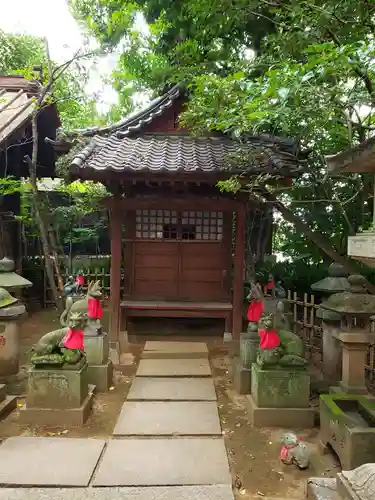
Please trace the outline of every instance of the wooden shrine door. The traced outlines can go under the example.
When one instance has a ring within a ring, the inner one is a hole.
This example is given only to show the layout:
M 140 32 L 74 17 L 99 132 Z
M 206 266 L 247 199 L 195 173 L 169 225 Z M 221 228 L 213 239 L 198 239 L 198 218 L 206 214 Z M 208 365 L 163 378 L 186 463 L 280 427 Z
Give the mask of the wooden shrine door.
M 185 211 L 181 212 L 162 210 L 138 210 L 136 214 L 134 248 L 133 291 L 131 295 L 135 298 L 147 300 L 165 300 L 203 302 L 228 301 L 230 294 L 230 263 L 231 239 L 226 236 L 225 218 L 222 212 Z

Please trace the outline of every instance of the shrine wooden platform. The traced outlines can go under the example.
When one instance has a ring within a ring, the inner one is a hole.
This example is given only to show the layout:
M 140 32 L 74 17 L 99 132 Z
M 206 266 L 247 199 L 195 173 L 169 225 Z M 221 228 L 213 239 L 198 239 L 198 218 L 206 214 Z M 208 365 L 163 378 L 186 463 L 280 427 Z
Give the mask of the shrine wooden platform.
M 173 301 L 147 301 L 125 300 L 120 303 L 122 324 L 126 327 L 127 320 L 131 317 L 146 317 L 191 318 L 221 318 L 225 320 L 225 331 L 231 331 L 233 305 L 229 302 L 195 302 Z

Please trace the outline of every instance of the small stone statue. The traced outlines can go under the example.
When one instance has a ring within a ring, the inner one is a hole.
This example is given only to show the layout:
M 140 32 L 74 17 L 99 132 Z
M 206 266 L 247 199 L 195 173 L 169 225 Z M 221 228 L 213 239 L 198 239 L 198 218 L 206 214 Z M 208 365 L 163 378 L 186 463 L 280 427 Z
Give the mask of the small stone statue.
M 306 444 L 292 432 L 289 432 L 284 434 L 282 442 L 283 444 L 280 454 L 280 459 L 284 464 L 289 465 L 295 465 L 301 469 L 308 469 L 309 463 L 310 455 Z
M 32 349 L 31 363 L 37 367 L 50 366 L 63 367 L 64 364 L 71 365 L 77 365 L 81 360 L 85 358 L 83 340 L 84 336 L 83 329 L 85 325 L 85 317 L 83 313 L 79 312 L 74 312 L 70 315 L 68 328 L 64 328 L 50 332 L 43 336 L 36 345 Z
M 83 275 L 80 274 L 75 277 L 75 280 L 73 276 L 69 277 L 67 282 L 64 286 L 63 289 L 64 295 L 68 297 L 70 296 L 74 296 L 81 295 L 82 293 L 82 288 L 85 282 Z
M 88 289 L 87 294 L 83 299 L 74 302 L 70 296 L 67 299 L 66 307 L 60 318 L 60 322 L 62 326 L 67 326 L 69 321 L 70 315 L 74 313 L 82 313 L 86 319 L 85 331 L 85 335 L 102 335 L 102 330 L 101 319 L 103 315 L 103 311 L 101 305 L 102 293 L 99 281 L 88 283 Z

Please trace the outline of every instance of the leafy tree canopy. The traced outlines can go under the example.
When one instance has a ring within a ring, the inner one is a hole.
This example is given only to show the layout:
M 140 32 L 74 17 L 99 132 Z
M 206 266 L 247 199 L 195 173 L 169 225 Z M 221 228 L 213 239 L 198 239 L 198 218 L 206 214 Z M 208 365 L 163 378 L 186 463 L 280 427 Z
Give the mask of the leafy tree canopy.
M 135 80 L 138 85 L 156 90 L 165 84 L 183 80 L 192 82 L 192 97 L 184 117 L 186 124 L 200 131 L 218 130 L 240 137 L 245 133 L 266 133 L 294 137 L 302 150 L 312 150 L 303 175 L 295 181 L 291 189 L 275 194 L 307 226 L 330 239 L 332 247 L 342 254 L 346 253 L 346 236 L 369 224 L 371 207 L 366 201 L 372 189 L 372 180 L 365 175 L 354 175 L 344 178 L 327 179 L 324 158 L 367 138 L 374 129 L 375 83 L 375 4 L 371 1 L 333 0 L 211 0 L 203 2 L 196 0 L 167 1 L 163 0 L 70 0 L 72 10 L 104 46 L 117 46 L 124 53 L 116 75 L 119 80 Z M 314 261 L 323 258 L 320 250 L 303 235 L 291 229 L 290 221 L 281 220 L 277 247 L 292 256 L 309 254 Z M 137 30 L 137 18 L 142 13 L 150 30 Z
M 104 125 L 117 120 L 132 109 L 132 105 L 129 92 L 126 96 L 123 92 L 118 105 L 112 105 L 107 113 L 100 113 L 96 106 L 96 99 L 85 92 L 85 87 L 89 78 L 90 64 L 94 62 L 94 55 L 88 52 L 86 58 L 84 53 L 78 55 L 67 67 L 55 81 L 53 87 L 53 95 L 51 101 L 57 104 L 62 126 L 65 130 L 78 129 L 96 125 Z M 48 64 L 45 44 L 43 39 L 35 36 L 6 33 L 0 30 L 0 74 L 5 75 L 17 74 L 30 78 L 37 78 L 43 83 L 48 80 Z M 52 61 L 52 67 L 56 68 L 58 64 Z

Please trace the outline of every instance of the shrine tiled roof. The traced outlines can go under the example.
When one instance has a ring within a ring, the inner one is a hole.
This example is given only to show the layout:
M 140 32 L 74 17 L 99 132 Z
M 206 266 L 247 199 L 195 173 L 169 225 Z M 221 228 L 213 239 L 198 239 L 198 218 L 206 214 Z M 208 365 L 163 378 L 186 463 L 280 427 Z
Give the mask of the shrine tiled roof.
M 147 134 L 135 137 L 119 137 L 117 133 L 107 137 L 95 136 L 89 145 L 79 154 L 74 158 L 70 169 L 72 177 L 79 178 L 89 177 L 91 173 L 116 172 L 167 172 L 171 173 L 192 172 L 210 173 L 228 170 L 237 170 L 234 166 L 237 158 L 243 154 L 253 159 L 248 161 L 241 171 L 283 173 L 287 169 L 289 175 L 300 168 L 296 156 L 290 153 L 280 150 L 279 146 L 271 141 L 267 142 L 259 138 L 254 138 L 244 143 L 231 140 L 222 136 L 216 137 L 196 137 L 178 134 Z
M 223 135 L 195 137 L 184 134 L 181 130 L 177 133 L 147 133 L 148 125 L 156 118 L 161 116 L 180 98 L 184 98 L 186 90 L 184 84 L 175 86 L 149 104 L 145 108 L 130 115 L 122 121 L 108 127 L 76 131 L 77 135 L 91 138 L 89 143 L 72 161 L 70 171 L 72 178 L 85 178 L 96 177 L 106 172 L 149 172 L 153 173 L 164 172 L 174 173 L 189 172 L 209 173 L 235 169 L 248 172 L 267 172 L 290 176 L 300 169 L 300 163 L 297 157 L 298 153 L 295 142 L 289 139 L 270 136 L 249 136 L 242 142 L 230 139 Z M 243 152 L 243 159 L 239 158 Z
M 139 132 L 143 127 L 149 124 L 157 117 L 163 114 L 166 109 L 170 108 L 177 99 L 184 94 L 184 87 L 181 83 L 173 87 L 167 92 L 151 101 L 146 107 L 132 113 L 117 123 L 104 127 L 95 127 L 78 130 L 75 130 L 73 135 L 78 135 L 86 137 L 92 137 L 98 135 L 107 135 L 115 132 L 120 136 L 126 137 L 133 133 Z

